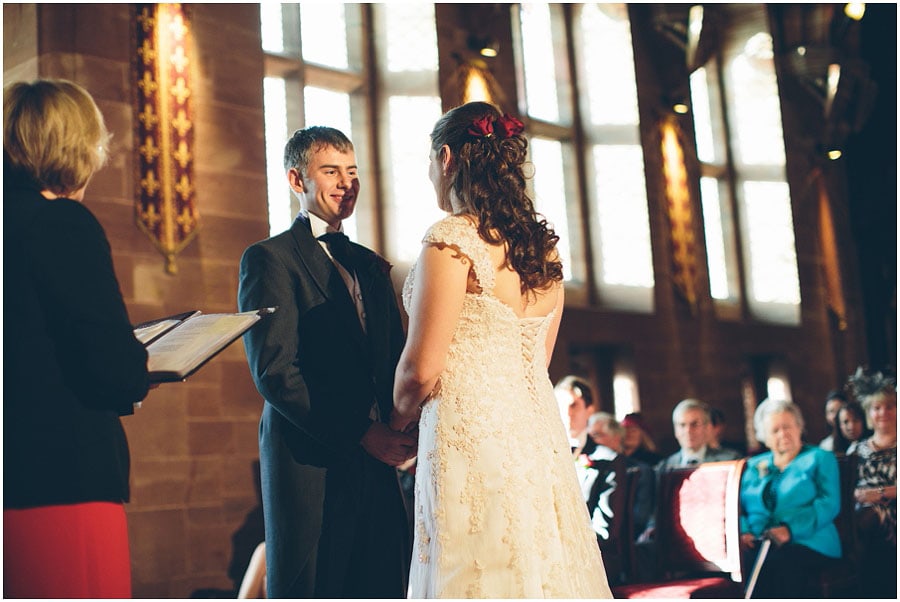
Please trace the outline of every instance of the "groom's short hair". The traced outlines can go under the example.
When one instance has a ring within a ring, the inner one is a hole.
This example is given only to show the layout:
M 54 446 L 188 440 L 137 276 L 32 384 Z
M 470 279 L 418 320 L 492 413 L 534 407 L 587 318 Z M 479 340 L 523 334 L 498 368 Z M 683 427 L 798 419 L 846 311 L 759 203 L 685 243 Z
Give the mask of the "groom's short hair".
M 353 144 L 341 130 L 325 126 L 312 126 L 304 129 L 296 130 L 286 144 L 284 149 L 283 164 L 286 172 L 292 168 L 298 169 L 302 177 L 306 177 L 306 170 L 313 154 L 324 147 L 331 147 L 342 153 L 350 152 L 354 150 Z

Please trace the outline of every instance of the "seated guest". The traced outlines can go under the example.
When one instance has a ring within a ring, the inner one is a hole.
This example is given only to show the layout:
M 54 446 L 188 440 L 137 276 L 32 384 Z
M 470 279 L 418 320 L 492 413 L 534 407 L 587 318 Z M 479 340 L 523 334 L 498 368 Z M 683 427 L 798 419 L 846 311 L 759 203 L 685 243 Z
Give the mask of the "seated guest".
M 622 583 L 624 578 L 624 554 L 619 553 L 623 548 L 621 539 L 624 534 L 620 516 L 615 515 L 624 504 L 623 496 L 627 495 L 625 484 L 627 467 L 626 458 L 612 449 L 596 443 L 591 454 L 581 454 L 576 462 L 576 471 L 588 509 L 590 520 L 602 553 L 608 580 L 612 583 Z
M 825 402 L 825 416 L 827 428 L 831 433 L 819 443 L 819 447 L 828 451 L 833 451 L 835 420 L 838 411 L 842 405 L 848 401 L 844 393 L 838 390 L 832 390 L 827 394 Z
M 588 420 L 594 409 L 592 393 L 589 384 L 584 380 L 575 376 L 569 375 L 560 380 L 556 385 L 554 389 L 559 408 L 560 414 L 568 434 L 574 459 L 582 455 L 589 455 L 596 449 L 596 444 L 587 434 L 587 426 Z
M 657 446 L 651 436 L 643 416 L 638 412 L 626 414 L 621 423 L 625 430 L 622 444 L 625 455 L 633 459 L 654 467 L 663 457 L 658 452 Z
M 685 399 L 678 403 L 673 411 L 672 417 L 675 436 L 680 446 L 678 451 L 658 463 L 655 468 L 657 478 L 662 471 L 692 467 L 702 463 L 732 460 L 742 457 L 736 451 L 728 449 L 717 449 L 710 446 L 711 430 L 710 407 L 705 403 L 695 399 Z M 638 537 L 639 546 L 636 552 L 642 565 L 650 565 L 655 564 L 655 517 L 651 517 L 647 527 Z M 644 572 L 642 578 L 646 578 L 652 574 Z
M 723 441 L 724 431 L 725 433 L 726 418 L 723 411 L 715 407 L 710 406 L 710 419 L 711 427 L 709 447 L 716 449 L 724 449 L 731 450 L 740 456 L 744 456 L 741 452 L 737 450 L 735 446 L 729 445 L 725 445 Z
M 681 449 L 658 464 L 657 469 L 668 469 L 686 467 L 706 462 L 724 461 L 738 459 L 741 455 L 734 450 L 726 449 L 717 449 L 710 446 L 711 430 L 710 407 L 703 402 L 695 399 L 685 399 L 677 404 L 672 415 L 675 436 Z
M 654 498 L 655 480 L 652 467 L 631 457 L 623 455 L 623 439 L 625 430 L 612 414 L 605 412 L 597 412 L 590 417 L 588 424 L 588 431 L 591 438 L 599 445 L 613 450 L 626 459 L 626 468 L 638 470 L 638 480 L 632 512 L 633 529 L 636 537 L 646 528 L 654 507 Z
M 853 401 L 845 403 L 841 406 L 835 418 L 835 423 L 832 435 L 832 451 L 837 454 L 846 454 L 850 445 L 862 439 L 869 437 L 872 433 L 866 427 L 865 411 L 859 402 Z
M 859 370 L 850 380 L 856 396 L 862 403 L 874 431 L 871 436 L 851 445 L 848 453 L 859 456 L 858 479 L 854 495 L 856 502 L 857 523 L 861 547 L 861 579 L 864 597 L 897 599 L 897 435 L 896 380 L 881 373 L 867 374 Z
M 842 555 L 838 532 L 833 522 L 840 510 L 840 482 L 837 462 L 833 454 L 802 442 L 804 423 L 799 407 L 790 401 L 764 400 L 753 415 L 756 435 L 770 450 L 749 459 L 741 480 L 740 497 L 740 520 L 741 546 L 750 556 L 754 556 L 762 539 L 769 539 L 772 543 L 753 593 L 753 598 L 805 598 L 820 595 L 815 591 L 809 591 L 811 575 L 833 563 Z

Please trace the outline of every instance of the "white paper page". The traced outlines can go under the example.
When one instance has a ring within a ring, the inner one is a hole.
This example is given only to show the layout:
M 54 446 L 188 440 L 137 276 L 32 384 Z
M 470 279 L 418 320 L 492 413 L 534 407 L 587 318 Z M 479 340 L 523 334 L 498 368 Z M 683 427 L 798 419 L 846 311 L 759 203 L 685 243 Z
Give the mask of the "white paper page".
M 148 346 L 149 359 L 147 368 L 152 372 L 188 372 L 233 338 L 239 332 L 259 319 L 258 311 L 237 314 L 209 314 L 195 316 Z
M 178 320 L 163 320 L 146 327 L 134 329 L 135 337 L 143 344 L 145 344 L 161 333 L 165 331 L 178 323 Z

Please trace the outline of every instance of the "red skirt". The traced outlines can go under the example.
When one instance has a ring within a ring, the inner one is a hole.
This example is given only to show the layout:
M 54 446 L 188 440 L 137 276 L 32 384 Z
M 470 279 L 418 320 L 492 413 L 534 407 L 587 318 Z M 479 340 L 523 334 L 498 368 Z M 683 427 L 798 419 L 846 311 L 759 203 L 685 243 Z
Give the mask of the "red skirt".
M 106 502 L 91 502 L 79 504 L 48 506 L 26 509 L 5 509 L 3 515 L 3 598 L 131 598 L 130 556 L 125 512 L 122 504 Z

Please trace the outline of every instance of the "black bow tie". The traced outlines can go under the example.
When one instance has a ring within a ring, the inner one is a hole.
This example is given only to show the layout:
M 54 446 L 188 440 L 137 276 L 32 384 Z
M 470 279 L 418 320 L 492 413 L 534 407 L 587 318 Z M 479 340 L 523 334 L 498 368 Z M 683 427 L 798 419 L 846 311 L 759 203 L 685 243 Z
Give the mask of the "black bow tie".
M 348 237 L 343 232 L 329 232 L 318 237 L 318 239 L 325 242 L 332 257 L 343 265 L 349 272 L 353 272 L 355 268 L 354 253 Z

